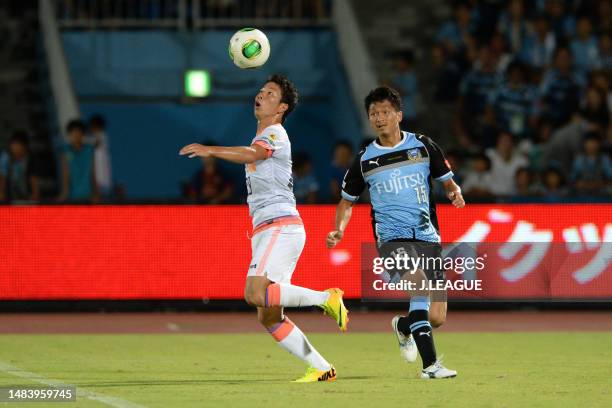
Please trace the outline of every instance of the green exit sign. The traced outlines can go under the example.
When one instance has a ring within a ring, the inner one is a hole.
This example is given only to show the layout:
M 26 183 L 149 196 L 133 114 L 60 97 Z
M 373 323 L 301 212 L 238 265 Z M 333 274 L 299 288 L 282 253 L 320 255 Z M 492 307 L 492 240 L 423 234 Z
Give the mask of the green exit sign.
M 210 95 L 211 89 L 211 76 L 209 72 L 205 70 L 187 70 L 184 77 L 185 93 L 186 97 L 201 98 L 206 97 Z

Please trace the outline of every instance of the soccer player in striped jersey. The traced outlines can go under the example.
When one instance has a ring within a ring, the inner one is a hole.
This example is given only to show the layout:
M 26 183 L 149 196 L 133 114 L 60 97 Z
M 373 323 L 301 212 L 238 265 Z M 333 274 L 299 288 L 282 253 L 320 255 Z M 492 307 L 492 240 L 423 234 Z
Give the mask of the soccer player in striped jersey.
M 342 189 L 342 198 L 337 208 L 335 227 L 327 236 L 327 246 L 332 249 L 342 239 L 351 216 L 352 206 L 367 186 L 369 190 L 372 207 L 372 222 L 379 252 L 382 257 L 393 257 L 403 253 L 415 257 L 441 258 L 440 238 L 432 193 L 432 178 L 442 183 L 449 198 L 455 207 L 460 208 L 465 205 L 460 189 L 452 179 L 453 174 L 440 147 L 428 137 L 399 130 L 402 118 L 401 99 L 397 91 L 385 86 L 372 90 L 365 99 L 365 107 L 370 123 L 378 138 L 360 151 L 344 178 Z M 416 360 L 415 342 L 423 362 L 422 379 L 456 377 L 456 371 L 445 368 L 437 357 L 433 338 L 432 325 L 436 327 L 444 322 L 446 315 L 446 298 L 431 297 L 428 291 L 417 293 L 411 292 L 409 312 L 407 316 L 396 316 L 391 322 L 398 339 L 402 356 L 411 363 Z M 433 262 L 431 267 L 415 271 L 424 280 L 436 281 L 445 279 L 443 270 L 436 270 Z M 398 271 L 391 271 L 396 279 Z M 400 274 L 402 280 L 407 277 Z
M 247 275 L 245 290 L 245 301 L 257 308 L 259 320 L 281 347 L 306 362 L 309 366 L 304 376 L 296 381 L 301 382 L 333 381 L 337 378 L 335 368 L 313 347 L 304 334 L 283 312 L 283 307 L 297 307 L 320 306 L 327 315 L 334 319 L 342 331 L 346 330 L 348 322 L 347 312 L 342 299 L 343 292 L 336 288 L 320 292 L 291 284 L 291 278 L 305 243 L 305 230 L 297 209 L 293 192 L 291 150 L 291 143 L 282 124 L 297 104 L 298 96 L 296 88 L 287 78 L 279 75 L 272 75 L 256 95 L 254 102 L 254 113 L 258 122 L 256 135 L 249 146 L 226 147 L 191 144 L 182 148 L 179 153 L 190 157 L 214 157 L 245 165 L 248 196 L 247 200 L 253 225 L 253 232 L 251 240 L 252 258 Z

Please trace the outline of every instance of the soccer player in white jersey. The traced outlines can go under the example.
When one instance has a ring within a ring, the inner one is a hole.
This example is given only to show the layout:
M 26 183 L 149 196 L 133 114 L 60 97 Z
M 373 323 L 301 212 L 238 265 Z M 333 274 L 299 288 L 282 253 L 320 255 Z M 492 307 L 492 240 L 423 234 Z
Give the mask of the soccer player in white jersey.
M 324 312 L 335 320 L 342 331 L 347 330 L 348 312 L 343 302 L 341 289 L 334 288 L 323 291 L 316 291 L 290 284 L 292 275 L 305 243 L 305 231 L 295 203 L 292 182 L 291 143 L 282 124 L 297 104 L 298 94 L 293 84 L 284 76 L 272 75 L 256 95 L 254 102 L 254 111 L 257 122 L 257 134 L 249 146 L 222 147 L 191 144 L 182 148 L 178 154 L 190 157 L 213 157 L 245 165 L 249 209 L 253 224 L 253 232 L 251 240 L 252 258 L 247 275 L 245 290 L 245 299 L 248 304 L 257 307 L 259 321 L 267 330 L 282 348 L 306 362 L 309 366 L 305 375 L 295 382 L 335 381 L 336 369 L 320 355 L 303 333 L 283 312 L 283 307 L 320 306 Z

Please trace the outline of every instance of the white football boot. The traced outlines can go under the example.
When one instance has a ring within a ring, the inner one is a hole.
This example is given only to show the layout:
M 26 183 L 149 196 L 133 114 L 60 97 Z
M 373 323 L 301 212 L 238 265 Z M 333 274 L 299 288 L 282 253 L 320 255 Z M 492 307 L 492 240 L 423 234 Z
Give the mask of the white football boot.
M 448 369 L 443 366 L 440 358 L 434 363 L 421 371 L 421 379 L 434 379 L 449 378 L 453 378 L 457 376 L 457 371 Z
M 397 328 L 397 324 L 399 320 L 402 316 L 397 315 L 393 318 L 391 322 L 392 327 L 396 335 L 400 349 L 400 354 L 404 360 L 409 363 L 413 363 L 417 360 L 418 351 L 412 335 L 406 336 Z

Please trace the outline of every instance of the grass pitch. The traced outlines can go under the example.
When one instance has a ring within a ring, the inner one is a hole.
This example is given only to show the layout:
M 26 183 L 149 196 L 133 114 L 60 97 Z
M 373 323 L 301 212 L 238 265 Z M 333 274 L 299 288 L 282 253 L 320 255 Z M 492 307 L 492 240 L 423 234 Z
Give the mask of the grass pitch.
M 459 371 L 459 377 L 448 380 L 421 380 L 416 378 L 421 364 L 406 364 L 400 358 L 393 333 L 348 333 L 344 334 L 310 334 L 309 339 L 338 370 L 338 380 L 334 383 L 295 384 L 288 382 L 302 375 L 306 366 L 281 349 L 266 334 L 70 335 L 0 335 L 0 361 L 28 372 L 74 385 L 81 389 L 148 407 L 322 407 L 379 407 L 390 406 L 447 407 L 612 407 L 612 333 L 452 333 L 436 332 L 437 353 L 445 353 L 445 365 Z M 110 405 L 80 397 L 76 403 L 3 403 L 5 407 L 102 407 Z M 0 385 L 40 385 L 33 381 L 17 377 L 6 370 L 0 373 Z

